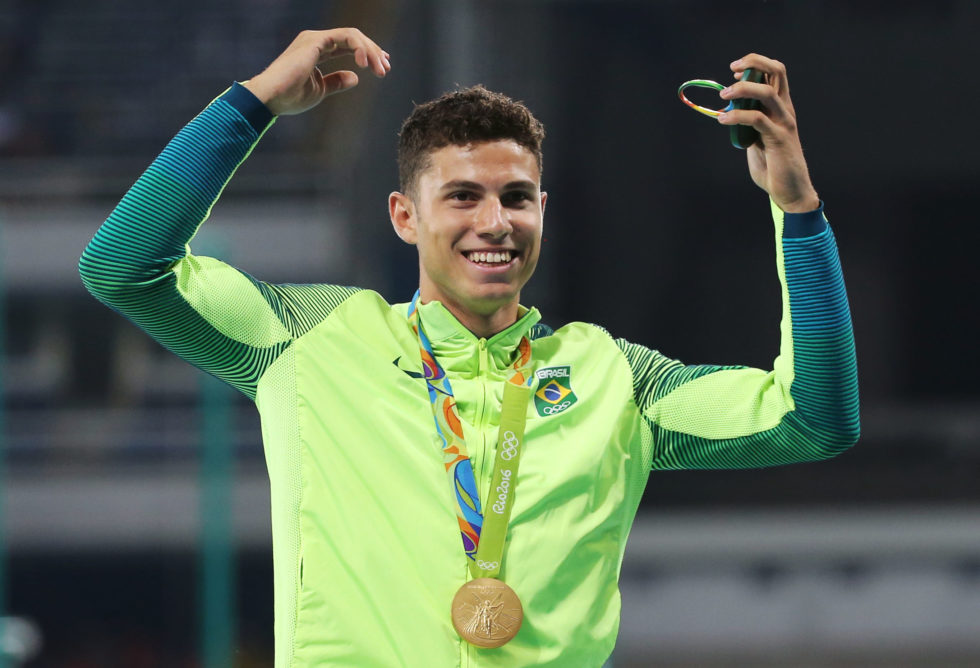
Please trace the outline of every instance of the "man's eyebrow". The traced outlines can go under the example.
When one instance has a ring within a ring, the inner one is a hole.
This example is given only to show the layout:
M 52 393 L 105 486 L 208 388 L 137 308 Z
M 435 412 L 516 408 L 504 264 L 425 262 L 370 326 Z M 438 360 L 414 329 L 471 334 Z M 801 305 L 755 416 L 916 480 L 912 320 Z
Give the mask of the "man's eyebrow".
M 528 180 L 519 180 L 517 181 L 513 181 L 506 184 L 503 189 L 506 190 L 525 190 L 531 192 L 538 190 L 538 184 Z
M 439 190 L 452 190 L 459 189 L 481 191 L 486 190 L 483 186 L 475 182 L 463 180 L 453 180 L 444 184 Z
M 482 185 L 475 182 L 464 180 L 453 180 L 445 183 L 439 190 L 453 190 L 458 189 L 480 191 L 484 191 L 487 189 Z M 503 186 L 502 190 L 524 190 L 532 192 L 537 191 L 538 185 L 532 181 L 528 180 L 518 180 L 507 183 Z

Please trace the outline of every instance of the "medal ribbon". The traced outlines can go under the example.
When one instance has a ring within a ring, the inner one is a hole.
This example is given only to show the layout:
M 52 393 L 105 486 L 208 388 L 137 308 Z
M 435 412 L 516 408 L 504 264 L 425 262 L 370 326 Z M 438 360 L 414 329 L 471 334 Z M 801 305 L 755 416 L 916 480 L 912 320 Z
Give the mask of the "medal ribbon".
M 452 491 L 464 549 L 473 577 L 497 577 L 500 569 L 507 527 L 512 509 L 519 462 L 523 447 L 527 405 L 530 399 L 533 376 L 531 372 L 531 343 L 525 335 L 518 345 L 518 356 L 512 367 L 514 371 L 504 388 L 496 456 L 488 504 L 488 516 L 484 517 L 477 487 L 450 381 L 433 353 L 431 344 L 421 325 L 418 310 L 420 292 L 416 291 L 408 310 L 408 321 L 419 339 L 422 364 L 437 434 L 440 438 L 444 463 Z

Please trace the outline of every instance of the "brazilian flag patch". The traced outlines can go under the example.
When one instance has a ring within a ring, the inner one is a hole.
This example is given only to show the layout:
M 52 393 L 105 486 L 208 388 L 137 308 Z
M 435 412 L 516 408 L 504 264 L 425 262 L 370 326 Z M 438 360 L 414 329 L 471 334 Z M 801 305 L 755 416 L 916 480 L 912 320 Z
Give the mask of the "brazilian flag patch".
M 548 417 L 563 412 L 577 402 L 577 398 L 571 387 L 570 378 L 570 366 L 545 367 L 536 371 L 536 375 L 539 380 L 538 389 L 534 396 L 535 407 L 539 416 Z

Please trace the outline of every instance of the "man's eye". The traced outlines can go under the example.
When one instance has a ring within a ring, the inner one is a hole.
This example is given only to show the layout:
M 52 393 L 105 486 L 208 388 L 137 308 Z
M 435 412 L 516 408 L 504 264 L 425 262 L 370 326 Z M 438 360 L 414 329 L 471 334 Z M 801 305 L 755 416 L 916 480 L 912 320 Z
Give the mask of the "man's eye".
M 473 193 L 466 191 L 458 191 L 450 194 L 448 199 L 459 201 L 472 201 L 474 197 Z
M 532 201 L 532 198 L 530 194 L 524 191 L 513 191 L 515 192 L 507 193 L 502 197 L 503 204 L 512 206 L 519 205 Z

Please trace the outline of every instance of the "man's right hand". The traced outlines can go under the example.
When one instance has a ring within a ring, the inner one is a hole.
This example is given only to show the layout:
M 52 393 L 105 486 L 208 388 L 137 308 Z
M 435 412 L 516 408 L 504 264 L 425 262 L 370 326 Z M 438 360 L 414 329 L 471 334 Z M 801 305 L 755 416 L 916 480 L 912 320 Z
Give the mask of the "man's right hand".
M 339 28 L 321 31 L 302 31 L 284 52 L 261 73 L 243 84 L 276 115 L 299 114 L 319 104 L 325 97 L 357 86 L 358 78 L 354 71 L 342 70 L 323 74 L 318 66 L 332 58 L 352 54 L 357 65 L 362 68 L 369 68 L 379 77 L 384 77 L 391 68 L 390 55 L 356 28 Z

